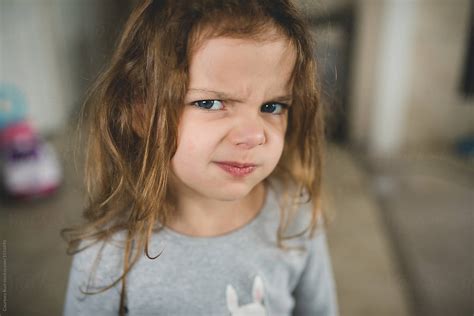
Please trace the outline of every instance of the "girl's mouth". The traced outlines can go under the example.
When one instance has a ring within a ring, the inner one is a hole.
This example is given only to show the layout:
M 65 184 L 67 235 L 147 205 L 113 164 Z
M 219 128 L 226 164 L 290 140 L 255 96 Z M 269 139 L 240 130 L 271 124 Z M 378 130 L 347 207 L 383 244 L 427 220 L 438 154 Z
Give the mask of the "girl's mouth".
M 235 177 L 243 177 L 250 174 L 251 173 L 255 170 L 257 166 L 254 164 L 243 163 L 233 162 L 229 162 L 225 161 L 227 162 L 216 162 L 217 165 L 222 169 L 228 173 Z

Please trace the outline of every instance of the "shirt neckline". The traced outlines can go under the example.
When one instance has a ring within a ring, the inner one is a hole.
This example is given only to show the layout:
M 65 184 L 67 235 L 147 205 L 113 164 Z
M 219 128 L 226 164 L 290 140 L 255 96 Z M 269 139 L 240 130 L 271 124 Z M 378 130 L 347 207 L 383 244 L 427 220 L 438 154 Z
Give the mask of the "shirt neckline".
M 261 222 L 264 215 L 270 207 L 268 202 L 271 200 L 270 195 L 274 194 L 271 182 L 267 182 L 265 190 L 266 192 L 263 204 L 260 210 L 250 221 L 243 225 L 226 233 L 214 236 L 194 236 L 181 233 L 174 230 L 168 227 L 163 226 L 160 230 L 164 235 L 172 239 L 184 242 L 199 243 L 209 243 L 218 242 L 223 240 L 228 241 L 229 239 L 233 239 L 246 234 L 250 230 Z

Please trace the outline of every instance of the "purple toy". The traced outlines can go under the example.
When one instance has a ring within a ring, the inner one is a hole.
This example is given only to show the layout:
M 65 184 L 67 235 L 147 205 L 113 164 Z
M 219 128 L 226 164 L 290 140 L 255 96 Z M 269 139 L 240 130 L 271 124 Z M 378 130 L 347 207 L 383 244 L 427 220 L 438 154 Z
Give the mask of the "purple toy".
M 56 191 L 61 181 L 61 172 L 58 160 L 54 151 L 47 143 L 41 141 L 27 121 L 21 121 L 9 125 L 0 130 L 0 168 L 2 183 L 7 194 L 15 198 L 29 198 L 48 195 Z

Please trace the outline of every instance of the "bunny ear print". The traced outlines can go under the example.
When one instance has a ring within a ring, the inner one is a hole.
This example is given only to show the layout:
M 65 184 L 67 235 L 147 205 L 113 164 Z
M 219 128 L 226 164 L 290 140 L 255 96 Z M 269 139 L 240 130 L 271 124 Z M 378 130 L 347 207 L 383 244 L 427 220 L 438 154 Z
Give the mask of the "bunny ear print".
M 230 312 L 232 312 L 238 309 L 238 297 L 236 292 L 232 285 L 227 285 L 226 292 L 226 294 L 227 306 Z
M 257 275 L 254 280 L 252 293 L 253 295 L 254 301 L 257 302 L 262 303 L 264 295 L 264 289 L 263 282 L 260 276 Z

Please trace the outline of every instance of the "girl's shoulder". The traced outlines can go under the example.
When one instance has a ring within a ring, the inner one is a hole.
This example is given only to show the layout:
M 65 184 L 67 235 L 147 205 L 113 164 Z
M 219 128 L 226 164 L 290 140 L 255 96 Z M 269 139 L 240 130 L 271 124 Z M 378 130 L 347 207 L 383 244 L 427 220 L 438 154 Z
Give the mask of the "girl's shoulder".
M 81 241 L 77 250 L 73 257 L 71 269 L 78 273 L 84 273 L 90 275 L 92 283 L 106 283 L 118 277 L 122 271 L 125 245 L 126 232 L 117 232 L 113 236 L 106 240 L 93 240 L 95 241 L 85 240 Z
M 124 248 L 119 240 L 124 238 L 125 234 L 121 233 L 117 233 L 113 237 L 106 241 L 102 240 L 100 241 L 82 240 L 73 256 L 70 270 L 63 315 L 77 315 L 81 314 L 96 315 L 116 315 L 120 296 L 121 283 L 119 279 L 123 271 L 123 258 Z

